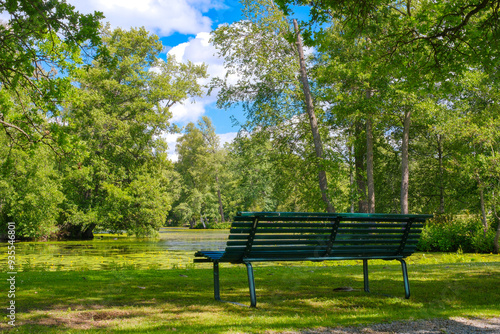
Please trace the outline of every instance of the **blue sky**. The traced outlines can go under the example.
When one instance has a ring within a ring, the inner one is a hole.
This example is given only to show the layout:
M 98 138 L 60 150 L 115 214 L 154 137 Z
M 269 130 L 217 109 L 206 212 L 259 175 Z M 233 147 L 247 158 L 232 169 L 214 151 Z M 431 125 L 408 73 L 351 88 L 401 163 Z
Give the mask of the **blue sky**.
M 66 0 L 71 4 L 75 6 L 77 10 L 83 13 L 89 13 L 95 11 L 103 12 L 107 22 L 113 27 L 129 28 L 142 26 L 159 36 L 166 49 L 161 58 L 166 58 L 168 53 L 175 55 L 178 61 L 184 61 L 189 60 L 195 63 L 204 63 L 208 65 L 208 70 L 210 77 L 225 75 L 222 60 L 215 56 L 215 49 L 209 42 L 210 32 L 221 24 L 234 22 L 240 20 L 240 3 L 236 0 Z M 245 121 L 240 109 L 228 111 L 217 109 L 215 105 L 216 99 L 215 95 L 193 100 L 182 105 L 174 106 L 171 110 L 173 114 L 172 122 L 182 127 L 189 122 L 195 122 L 203 115 L 209 116 L 214 124 L 222 142 L 230 141 L 236 134 L 238 127 L 232 126 L 231 115 L 235 116 L 239 121 Z M 169 156 L 176 161 L 175 144 L 178 135 L 165 135 L 170 147 Z

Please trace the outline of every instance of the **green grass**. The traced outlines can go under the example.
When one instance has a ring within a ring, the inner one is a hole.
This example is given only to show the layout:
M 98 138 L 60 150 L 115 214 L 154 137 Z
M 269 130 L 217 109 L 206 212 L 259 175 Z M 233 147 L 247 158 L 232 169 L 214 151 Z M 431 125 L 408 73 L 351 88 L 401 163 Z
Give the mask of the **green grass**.
M 8 332 L 33 333 L 152 333 L 161 332 L 194 333 L 254 333 L 376 323 L 403 320 L 446 318 L 457 316 L 486 318 L 500 315 L 500 290 L 497 285 L 500 280 L 500 256 L 471 254 L 417 254 L 408 261 L 412 297 L 405 300 L 400 266 L 397 261 L 370 261 L 370 295 L 363 292 L 362 266 L 353 261 L 318 263 L 255 265 L 258 308 L 253 309 L 232 304 L 216 302 L 213 298 L 213 281 L 211 268 L 161 270 L 79 271 L 35 271 L 19 272 L 16 277 L 16 325 Z M 243 266 L 223 265 L 221 269 L 221 286 L 223 299 L 249 304 L 246 270 Z M 338 292 L 333 289 L 346 286 L 354 287 L 354 292 Z M 7 319 L 4 314 L 0 329 L 8 329 Z M 5 282 L 6 273 L 1 273 L 0 279 Z M 1 294 L 6 295 L 3 287 Z

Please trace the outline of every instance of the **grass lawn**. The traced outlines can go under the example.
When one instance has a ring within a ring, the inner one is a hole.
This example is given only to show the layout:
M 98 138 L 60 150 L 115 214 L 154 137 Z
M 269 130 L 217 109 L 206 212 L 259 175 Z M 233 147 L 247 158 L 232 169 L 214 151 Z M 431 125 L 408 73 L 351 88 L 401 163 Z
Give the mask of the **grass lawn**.
M 1 287 L 3 315 L 0 330 L 15 333 L 154 333 L 158 332 L 199 333 L 257 333 L 319 327 L 329 327 L 387 322 L 397 320 L 408 320 L 452 317 L 456 316 L 485 318 L 500 316 L 500 255 L 454 254 L 417 254 L 409 259 L 409 276 L 412 297 L 408 300 L 404 299 L 404 291 L 399 261 L 370 261 L 370 294 L 363 292 L 363 278 L 361 261 L 342 262 L 258 265 L 254 265 L 257 293 L 257 310 L 213 300 L 213 280 L 211 267 L 185 269 L 155 270 L 63 271 L 33 271 L 19 272 L 16 276 L 16 327 L 9 326 L 6 315 L 7 299 L 7 284 L 3 283 Z M 245 267 L 225 264 L 221 268 L 222 299 L 248 304 L 249 300 Z M 346 286 L 353 287 L 354 291 L 337 291 L 333 289 Z M 5 272 L 0 274 L 3 282 L 8 278 Z

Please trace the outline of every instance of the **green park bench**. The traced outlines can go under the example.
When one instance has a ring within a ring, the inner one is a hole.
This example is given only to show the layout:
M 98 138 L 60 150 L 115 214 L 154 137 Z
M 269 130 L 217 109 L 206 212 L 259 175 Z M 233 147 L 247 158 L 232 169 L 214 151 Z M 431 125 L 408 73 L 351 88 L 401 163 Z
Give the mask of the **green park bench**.
M 338 260 L 363 260 L 364 290 L 369 293 L 368 268 L 368 260 L 377 259 L 401 261 L 406 299 L 410 297 L 410 291 L 406 263 L 404 259 L 416 250 L 419 236 L 425 220 L 433 215 L 338 213 L 271 212 L 270 212 L 239 212 L 232 223 L 225 251 L 196 251 L 194 262 L 213 262 L 215 300 L 221 301 L 219 281 L 219 263 L 226 262 L 236 264 L 245 264 L 247 268 L 251 306 L 256 307 L 256 296 L 252 263 L 267 261 L 315 261 Z

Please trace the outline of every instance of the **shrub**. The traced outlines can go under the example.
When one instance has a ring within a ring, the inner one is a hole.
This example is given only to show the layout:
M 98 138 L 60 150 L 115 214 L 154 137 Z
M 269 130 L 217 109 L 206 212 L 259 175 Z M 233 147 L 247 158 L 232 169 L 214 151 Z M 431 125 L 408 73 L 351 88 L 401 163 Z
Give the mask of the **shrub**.
M 440 215 L 431 220 L 424 226 L 418 246 L 418 250 L 423 251 L 455 252 L 460 249 L 464 252 L 476 252 L 487 253 L 493 251 L 493 242 L 495 233 L 491 227 L 487 232 L 485 237 L 481 219 L 479 216 L 471 215 L 449 216 L 451 215 Z

